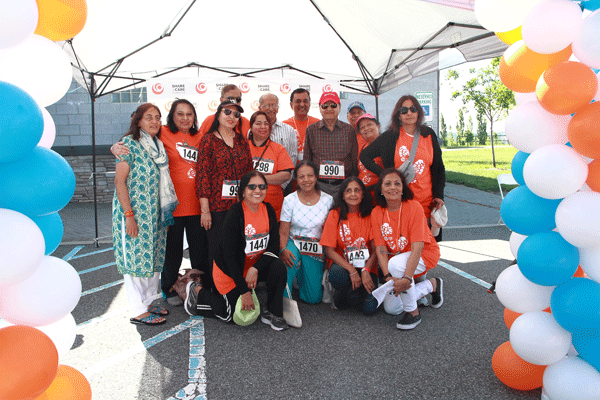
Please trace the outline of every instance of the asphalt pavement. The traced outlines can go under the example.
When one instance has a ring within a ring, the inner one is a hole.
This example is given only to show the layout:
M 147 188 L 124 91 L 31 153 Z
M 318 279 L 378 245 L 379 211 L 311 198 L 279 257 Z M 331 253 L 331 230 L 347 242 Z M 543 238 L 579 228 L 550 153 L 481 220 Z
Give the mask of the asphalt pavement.
M 540 389 L 527 392 L 514 391 L 498 381 L 491 368 L 491 357 L 496 348 L 509 338 L 503 319 L 503 308 L 495 296 L 487 292 L 487 287 L 512 260 L 508 244 L 509 230 L 498 223 L 500 196 L 448 184 L 445 197 L 450 219 L 441 244 L 441 263 L 428 274 L 444 279 L 444 304 L 440 309 L 422 308 L 422 323 L 412 331 L 396 330 L 397 316 L 388 315 L 382 310 L 367 318 L 356 310 L 336 311 L 327 304 L 309 305 L 298 300 L 303 327 L 278 333 L 259 321 L 246 328 L 212 319 L 190 318 L 182 307 L 170 308 L 167 324 L 157 327 L 130 325 L 126 296 L 121 276 L 116 269 L 110 241 L 110 205 L 99 205 L 99 247 L 94 246 L 95 230 L 93 205 L 70 204 L 61 213 L 65 227 L 63 242 L 54 255 L 68 260 L 79 273 L 83 283 L 83 295 L 73 314 L 78 325 L 76 343 L 59 361 L 83 371 L 92 385 L 93 399 L 105 400 L 228 399 L 540 399 Z M 264 300 L 266 293 L 259 286 L 258 297 Z M 161 298 L 157 303 L 167 306 Z

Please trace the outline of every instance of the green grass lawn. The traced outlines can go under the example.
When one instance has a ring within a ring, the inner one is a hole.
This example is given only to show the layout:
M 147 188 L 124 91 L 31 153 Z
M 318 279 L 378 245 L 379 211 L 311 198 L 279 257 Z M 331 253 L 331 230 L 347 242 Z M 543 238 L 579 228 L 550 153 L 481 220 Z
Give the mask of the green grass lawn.
M 514 156 L 519 150 L 511 146 L 495 146 L 496 169 L 492 165 L 492 154 L 491 147 L 463 149 L 443 149 L 443 160 L 446 171 L 446 182 L 459 184 L 485 191 L 498 192 L 497 175 L 511 172 L 511 163 Z

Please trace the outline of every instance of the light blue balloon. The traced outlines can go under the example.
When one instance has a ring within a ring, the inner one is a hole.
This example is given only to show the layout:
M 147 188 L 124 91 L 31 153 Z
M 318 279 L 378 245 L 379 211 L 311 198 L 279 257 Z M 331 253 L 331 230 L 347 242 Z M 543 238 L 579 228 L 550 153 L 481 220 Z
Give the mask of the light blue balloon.
M 518 151 L 513 158 L 511 165 L 511 171 L 514 178 L 520 185 L 525 185 L 523 174 L 523 170 L 525 162 L 531 153 L 527 153 L 520 151 Z
M 0 163 L 15 161 L 23 158 L 36 147 L 42 137 L 44 125 L 42 111 L 32 97 L 17 86 L 6 82 L 0 81 Z
M 509 229 L 520 234 L 528 236 L 538 232 L 542 232 L 552 230 L 555 226 L 555 213 L 559 204 L 562 199 L 554 200 L 541 198 L 533 193 L 525 186 L 519 186 L 508 193 L 505 197 L 500 207 L 501 216 L 504 222 Z
M 593 366 L 600 372 L 600 330 L 592 329 L 577 329 L 572 332 L 572 344 L 577 351 L 579 357 Z
M 596 10 L 600 8 L 600 0 L 581 0 L 581 6 L 586 9 L 592 11 Z
M 50 255 L 57 249 L 62 239 L 64 231 L 63 221 L 58 212 L 57 212 L 46 215 L 33 217 L 31 218 L 37 225 L 40 229 L 44 237 L 45 243 L 45 255 Z
M 59 211 L 67 204 L 73 195 L 76 183 L 75 176 L 71 167 L 64 158 L 54 151 L 38 146 L 31 151 L 25 158 L 12 162 L 0 164 L 0 208 L 5 208 L 20 212 L 30 217 L 45 215 Z
M 574 332 L 579 329 L 600 329 L 600 284 L 592 280 L 585 278 L 572 278 L 571 280 L 555 288 L 551 296 L 551 307 L 552 313 L 557 322 L 565 329 L 571 332 Z
M 550 231 L 536 233 L 528 237 L 524 240 L 519 248 L 517 256 L 517 262 L 520 270 L 525 277 L 532 282 L 544 286 L 555 286 L 563 284 L 573 277 L 578 267 L 579 261 L 579 250 L 574 246 L 569 243 L 557 232 Z

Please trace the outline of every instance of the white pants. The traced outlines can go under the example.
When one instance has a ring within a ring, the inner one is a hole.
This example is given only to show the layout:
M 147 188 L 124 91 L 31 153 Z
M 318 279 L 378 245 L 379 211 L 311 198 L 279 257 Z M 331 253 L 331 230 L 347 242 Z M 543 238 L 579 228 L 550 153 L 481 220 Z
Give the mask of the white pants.
M 136 317 L 146 312 L 153 301 L 159 297 L 160 281 L 161 272 L 155 272 L 151 278 L 137 277 L 127 274 L 123 275 L 129 305 L 130 309 L 131 317 Z
M 411 287 L 397 296 L 392 292 L 388 293 L 383 301 L 384 309 L 388 314 L 397 315 L 403 311 L 412 312 L 417 309 L 417 300 L 433 291 L 433 286 L 429 280 L 426 280 L 415 284 L 413 280 Z M 407 262 L 412 252 L 405 252 L 391 258 L 388 263 L 388 270 L 391 275 L 396 278 L 401 278 L 405 273 Z M 421 257 L 415 271 L 415 275 L 426 272 L 426 267 Z

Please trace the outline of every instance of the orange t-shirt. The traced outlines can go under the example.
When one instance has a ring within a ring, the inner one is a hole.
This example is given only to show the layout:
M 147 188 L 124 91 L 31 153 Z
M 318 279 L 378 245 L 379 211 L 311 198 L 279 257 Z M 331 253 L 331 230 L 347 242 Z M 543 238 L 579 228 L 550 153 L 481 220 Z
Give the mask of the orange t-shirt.
M 294 116 L 288 119 L 283 121 L 285 123 L 291 126 L 295 129 L 297 133 L 298 145 L 298 155 L 302 154 L 304 150 L 305 134 L 307 127 L 312 124 L 320 120 L 316 118 L 309 115 L 307 120 L 303 121 L 296 120 Z M 299 156 L 298 161 L 303 159 Z
M 283 146 L 270 140 L 263 147 L 256 147 L 250 138 L 248 141 L 253 162 L 253 168 L 265 175 L 271 175 L 284 170 L 293 170 L 294 166 L 292 160 Z M 269 184 L 264 202 L 265 201 L 271 204 L 274 208 L 276 212 L 277 218 L 279 220 L 284 198 L 282 186 Z
M 269 241 L 269 234 L 270 230 L 268 213 L 267 208 L 263 201 L 259 206 L 259 210 L 255 213 L 250 210 L 243 201 L 242 205 L 244 214 L 244 233 L 246 242 L 245 253 L 246 254 L 243 275 L 245 278 L 249 269 L 255 264 L 258 259 L 267 248 Z M 216 287 L 220 294 L 226 294 L 236 287 L 234 280 L 223 272 L 214 262 L 213 265 L 213 279 Z M 224 251 L 236 251 L 233 249 L 227 249 Z
M 339 216 L 339 211 L 335 209 L 330 211 L 326 220 L 320 240 L 320 245 L 334 248 L 337 253 L 348 260 L 346 253 L 347 248 L 368 248 L 370 255 L 373 255 L 373 249 L 370 244 L 371 240 L 371 225 L 370 216 L 362 218 L 358 212 L 354 213 L 349 213 L 346 220 L 338 222 Z M 375 264 L 369 272 L 377 274 L 377 264 Z
M 199 129 L 199 132 L 201 137 L 208 132 L 214 120 L 214 114 L 208 116 L 202 123 Z M 239 132 L 236 125 L 236 131 L 239 133 L 242 133 L 245 139 L 247 136 L 247 134 L 250 129 L 250 124 L 248 119 L 242 116 L 241 115 L 242 123 L 241 129 L 243 131 Z
M 362 181 L 365 186 L 372 186 L 378 184 L 378 176 L 372 172 L 367 169 L 360 160 L 360 157 L 358 163 L 358 167 L 359 173 L 358 178 Z M 380 167 L 384 168 L 384 166 L 381 157 L 377 157 L 374 160 Z M 369 144 L 363 139 L 363 143 L 362 148 L 359 143 L 359 155 L 365 147 Z
M 432 185 L 430 168 L 433 161 L 433 148 L 431 135 L 427 137 L 420 136 L 414 161 L 415 177 L 409 185 L 414 194 L 414 199 L 418 201 L 422 206 L 428 219 L 431 215 L 430 205 L 433 199 L 432 194 Z M 399 167 L 409 158 L 413 137 L 408 135 L 403 128 L 400 128 L 400 135 L 396 145 L 394 162 L 395 168 Z
M 400 210 L 391 213 L 387 208 L 377 207 L 372 211 L 371 217 L 372 231 L 371 233 L 374 240 L 375 246 L 386 246 L 389 258 L 395 255 L 406 252 L 411 251 L 411 246 L 413 242 L 424 242 L 424 247 L 421 256 L 428 270 L 436 266 L 440 257 L 440 250 L 438 245 L 431 233 L 424 215 L 422 207 L 417 201 L 411 200 L 404 201 Z
M 168 156 L 169 167 L 171 176 L 179 204 L 173 214 L 175 217 L 195 215 L 199 215 L 201 212 L 199 200 L 196 194 L 195 182 L 196 172 L 196 167 L 199 145 L 202 135 L 198 134 L 194 135 L 186 134 L 179 132 L 174 133 L 166 126 L 161 126 L 161 132 L 160 139 L 163 143 Z

